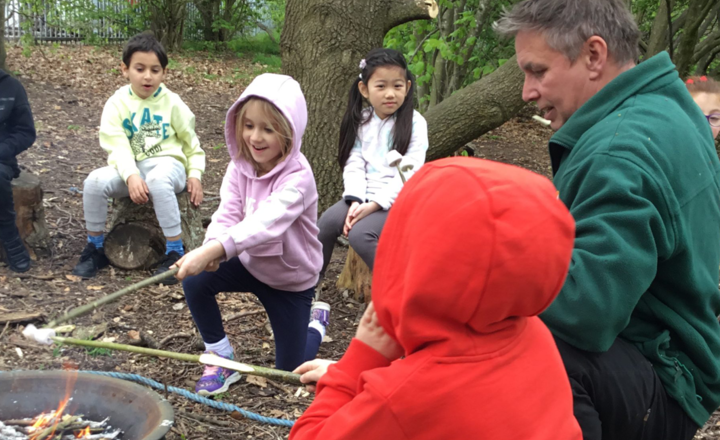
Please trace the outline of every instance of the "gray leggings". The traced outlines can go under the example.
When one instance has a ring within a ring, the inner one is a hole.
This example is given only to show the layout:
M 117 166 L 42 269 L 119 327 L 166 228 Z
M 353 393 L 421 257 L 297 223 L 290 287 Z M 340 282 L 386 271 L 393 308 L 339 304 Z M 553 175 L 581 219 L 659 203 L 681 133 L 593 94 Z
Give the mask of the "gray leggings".
M 379 210 L 358 221 L 349 232 L 348 239 L 351 246 L 372 271 L 374 265 L 375 253 L 380 235 L 389 211 Z M 344 200 L 340 200 L 324 212 L 318 221 L 319 233 L 318 237 L 323 247 L 323 263 L 320 275 L 321 281 L 331 258 L 336 240 L 342 233 L 349 206 Z
M 181 234 L 181 218 L 176 195 L 186 187 L 186 172 L 182 163 L 171 157 L 147 158 L 137 163 L 140 175 L 146 182 L 158 221 L 166 237 L 174 237 Z M 87 230 L 91 232 L 104 232 L 107 219 L 108 205 L 108 198 L 130 197 L 127 185 L 114 167 L 109 166 L 92 171 L 84 182 L 83 201 L 84 212 Z

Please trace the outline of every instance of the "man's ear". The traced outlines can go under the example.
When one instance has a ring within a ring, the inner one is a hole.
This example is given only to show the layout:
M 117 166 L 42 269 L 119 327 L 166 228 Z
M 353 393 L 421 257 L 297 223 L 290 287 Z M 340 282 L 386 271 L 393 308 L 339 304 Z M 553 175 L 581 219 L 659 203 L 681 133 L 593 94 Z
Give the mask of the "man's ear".
M 370 98 L 369 97 L 369 94 L 367 85 L 361 80 L 360 80 L 358 84 L 358 88 L 362 96 L 366 99 Z
M 595 80 L 601 77 L 608 63 L 608 50 L 606 41 L 602 37 L 596 36 L 591 36 L 585 43 L 581 57 L 589 72 L 589 79 Z
M 124 62 L 121 62 L 121 69 L 122 73 L 125 78 L 128 78 L 128 66 L 126 66 Z

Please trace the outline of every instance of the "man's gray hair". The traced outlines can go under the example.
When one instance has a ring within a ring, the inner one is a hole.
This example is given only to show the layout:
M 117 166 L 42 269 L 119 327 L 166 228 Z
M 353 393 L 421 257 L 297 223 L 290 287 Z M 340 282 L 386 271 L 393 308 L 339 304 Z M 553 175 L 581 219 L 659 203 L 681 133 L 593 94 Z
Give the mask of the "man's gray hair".
M 500 20 L 493 25 L 496 32 L 503 36 L 515 36 L 521 31 L 535 31 L 544 35 L 549 46 L 567 57 L 571 61 L 576 61 L 586 40 L 594 35 L 604 39 L 607 44 L 609 53 L 618 64 L 623 65 L 631 61 L 636 61 L 638 56 L 639 29 L 623 0 L 523 0 L 510 10 L 505 10 Z

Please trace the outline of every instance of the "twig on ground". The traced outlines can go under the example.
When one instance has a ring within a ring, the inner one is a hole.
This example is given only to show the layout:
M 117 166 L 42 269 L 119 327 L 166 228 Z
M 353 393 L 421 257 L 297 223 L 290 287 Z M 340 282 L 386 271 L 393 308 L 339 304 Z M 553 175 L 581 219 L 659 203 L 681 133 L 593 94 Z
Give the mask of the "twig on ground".
M 6 332 L 10 324 L 10 322 L 7 322 L 2 332 L 0 332 L 0 339 L 2 339 L 2 338 Z
M 225 322 L 229 322 L 233 320 L 238 319 L 245 316 L 253 315 L 261 313 L 263 313 L 266 311 L 263 309 L 257 309 L 259 310 L 246 311 L 234 314 L 231 315 L 226 318 L 225 317 Z
M 233 425 L 230 421 L 219 420 L 202 415 L 188 412 L 181 410 L 176 410 L 177 414 L 183 417 L 194 420 L 211 424 L 219 426 L 228 427 L 232 427 Z
M 22 279 L 30 279 L 45 280 L 45 281 L 49 280 L 53 280 L 57 278 L 59 278 L 59 276 L 53 274 L 45 275 L 23 274 L 16 274 L 18 275 L 14 275 L 14 277 Z
M 192 335 L 185 333 L 179 332 L 181 333 L 178 333 L 172 334 L 162 339 L 159 344 L 158 343 L 160 349 L 161 348 L 167 344 L 167 343 L 173 339 L 178 338 L 190 338 L 193 336 Z

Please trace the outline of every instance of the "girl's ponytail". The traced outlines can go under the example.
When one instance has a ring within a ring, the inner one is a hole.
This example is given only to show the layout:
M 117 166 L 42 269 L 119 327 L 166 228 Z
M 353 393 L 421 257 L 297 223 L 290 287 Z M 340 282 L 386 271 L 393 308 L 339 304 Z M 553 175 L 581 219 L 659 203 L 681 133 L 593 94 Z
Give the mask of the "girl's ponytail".
M 359 90 L 358 84 L 362 80 L 358 78 L 352 83 L 349 95 L 348 104 L 341 124 L 339 145 L 338 162 L 342 170 L 345 165 L 349 157 L 356 140 L 359 127 L 362 123 L 363 98 Z

